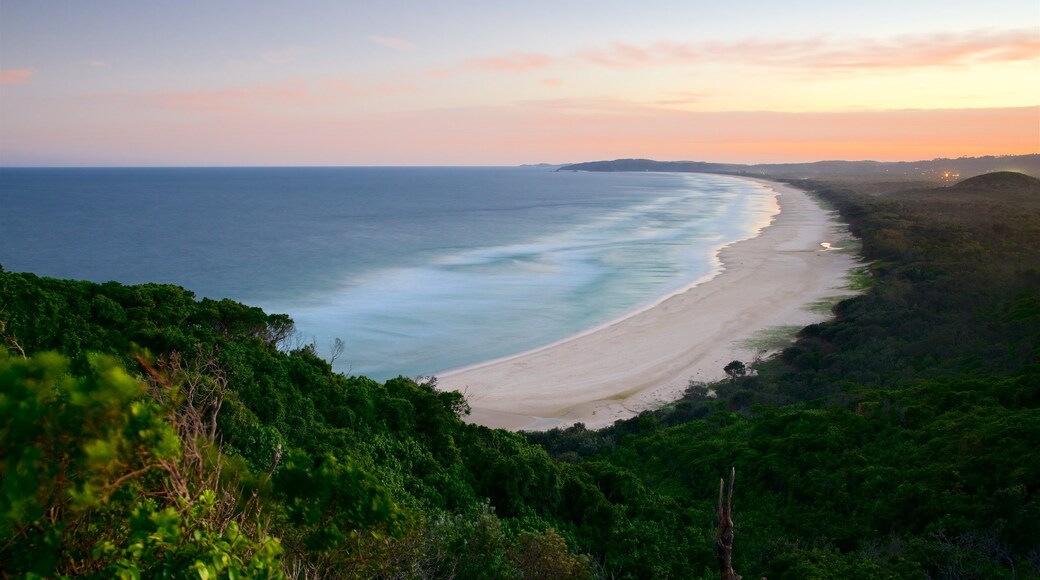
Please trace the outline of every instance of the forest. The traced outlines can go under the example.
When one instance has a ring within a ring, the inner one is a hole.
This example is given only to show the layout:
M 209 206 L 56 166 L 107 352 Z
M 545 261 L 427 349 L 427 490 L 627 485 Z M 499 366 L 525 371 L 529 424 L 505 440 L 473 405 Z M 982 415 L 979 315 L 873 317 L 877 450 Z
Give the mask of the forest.
M 860 181 L 791 180 L 837 211 L 861 244 L 860 293 L 831 305 L 835 318 L 803 329 L 789 346 L 717 385 L 691 384 L 682 400 L 596 432 L 579 425 L 540 433 L 515 433 L 467 424 L 468 405 L 460 393 L 437 391 L 436 382 L 400 377 L 384 382 L 335 373 L 310 345 L 298 345 L 291 318 L 228 300 L 199 299 L 183 287 L 60 280 L 0 270 L 0 569 L 4 577 L 393 578 L 718 578 L 716 505 L 720 479 L 735 469 L 733 569 L 745 578 L 1040 578 L 1040 243 L 1040 180 L 1003 171 L 974 177 L 945 188 L 923 183 L 910 190 Z
M 1040 176 L 1040 154 L 947 158 L 906 162 L 852 161 L 835 160 L 804 163 L 749 164 L 718 163 L 695 161 L 658 161 L 647 159 L 621 159 L 588 162 L 559 166 L 558 171 L 614 172 L 619 171 L 701 172 L 764 177 L 775 179 L 826 179 L 830 184 L 851 183 L 856 186 L 873 185 L 900 180 L 916 181 L 926 186 L 935 181 L 949 183 L 953 176 L 968 176 L 1007 171 Z

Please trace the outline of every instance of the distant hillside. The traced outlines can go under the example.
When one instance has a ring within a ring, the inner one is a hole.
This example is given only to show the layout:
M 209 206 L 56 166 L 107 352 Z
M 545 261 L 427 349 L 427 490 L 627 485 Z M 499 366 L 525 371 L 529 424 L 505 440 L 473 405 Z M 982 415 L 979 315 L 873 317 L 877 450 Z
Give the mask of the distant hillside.
M 1000 171 L 977 176 L 965 179 L 950 188 L 957 190 L 983 190 L 1024 191 L 1036 193 L 1040 193 L 1040 179 L 1021 173 L 1009 171 Z
M 919 183 L 915 187 L 904 191 L 887 192 L 897 198 L 915 198 L 924 203 L 943 203 L 980 204 L 991 205 L 997 198 L 1001 204 L 1011 204 L 1024 210 L 1040 211 L 1040 180 L 1031 176 L 1016 172 L 1003 171 L 983 174 L 965 179 L 951 185 L 941 185 L 937 187 L 935 183 Z
M 646 159 L 619 159 L 611 161 L 600 161 L 580 163 L 561 167 L 559 171 L 627 172 L 634 171 L 677 172 L 704 172 L 723 173 L 744 171 L 750 166 L 735 164 L 725 164 L 689 161 L 658 161 Z
M 692 161 L 657 161 L 646 159 L 623 159 L 582 163 L 563 166 L 558 171 L 641 171 L 725 173 L 778 178 L 833 178 L 882 177 L 895 180 L 953 181 L 963 177 L 1005 171 L 1020 173 L 1040 178 L 1040 153 L 1029 155 L 970 157 L 951 159 L 944 158 L 907 162 L 848 161 L 831 160 L 808 163 L 768 164 L 728 164 Z

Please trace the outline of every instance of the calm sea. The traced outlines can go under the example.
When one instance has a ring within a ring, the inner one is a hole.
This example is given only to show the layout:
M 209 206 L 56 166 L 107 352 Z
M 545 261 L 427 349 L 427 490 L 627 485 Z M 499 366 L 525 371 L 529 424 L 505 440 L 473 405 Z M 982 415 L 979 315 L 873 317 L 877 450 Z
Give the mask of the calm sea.
M 327 358 L 336 337 L 347 346 L 335 365 L 338 370 L 382 380 L 396 375 L 417 376 L 492 359 L 546 344 L 620 317 L 683 288 L 714 271 L 717 247 L 753 235 L 775 212 L 772 192 L 754 183 L 722 176 L 686 174 L 557 172 L 539 168 L 166 168 L 162 169 L 0 169 L 0 263 L 6 269 L 55 277 L 128 283 L 161 282 L 182 285 L 201 297 L 230 298 L 294 317 L 301 336 Z

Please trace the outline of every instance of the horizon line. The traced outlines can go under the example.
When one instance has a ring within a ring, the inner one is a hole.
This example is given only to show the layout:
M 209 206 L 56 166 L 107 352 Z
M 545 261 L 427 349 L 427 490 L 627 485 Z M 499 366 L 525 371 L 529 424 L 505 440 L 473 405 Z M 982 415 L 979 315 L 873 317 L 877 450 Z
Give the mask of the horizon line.
M 769 165 L 809 165 L 819 163 L 867 163 L 890 164 L 978 159 L 1040 156 L 1039 152 L 1020 154 L 993 154 L 977 156 L 939 157 L 928 159 L 911 159 L 892 161 L 881 161 L 873 159 L 819 159 L 812 161 L 769 162 L 751 163 L 724 161 L 711 161 L 688 159 L 665 160 L 642 157 L 622 157 L 611 159 L 559 163 L 549 162 L 534 162 L 510 164 L 367 164 L 274 164 L 268 165 L 254 164 L 200 165 L 159 164 L 103 165 L 46 164 L 32 165 L 12 165 L 0 164 L 0 169 L 191 169 L 252 169 L 359 168 L 486 168 L 559 167 L 589 163 L 635 160 L 665 163 L 697 163 L 751 167 Z

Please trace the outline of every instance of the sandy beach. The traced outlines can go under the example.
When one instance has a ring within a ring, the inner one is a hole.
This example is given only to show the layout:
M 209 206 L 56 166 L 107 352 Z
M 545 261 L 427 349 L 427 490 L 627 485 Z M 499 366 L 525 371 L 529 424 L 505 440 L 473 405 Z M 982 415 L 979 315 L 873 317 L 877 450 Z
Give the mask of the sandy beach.
M 778 183 L 759 181 L 776 192 L 780 211 L 757 236 L 720 249 L 721 270 L 713 277 L 619 321 L 557 343 L 500 360 L 438 374 L 438 389 L 462 391 L 473 409 L 468 421 L 492 427 L 519 430 L 539 430 L 581 422 L 590 428 L 600 428 L 679 398 L 690 381 L 713 381 L 726 377 L 722 369 L 730 360 L 752 361 L 760 352 L 748 343 L 777 326 L 802 326 L 826 319 L 827 315 L 810 311 L 807 306 L 828 297 L 850 293 L 845 289 L 847 272 L 857 264 L 854 255 L 831 250 L 844 240 L 839 223 L 803 191 Z

